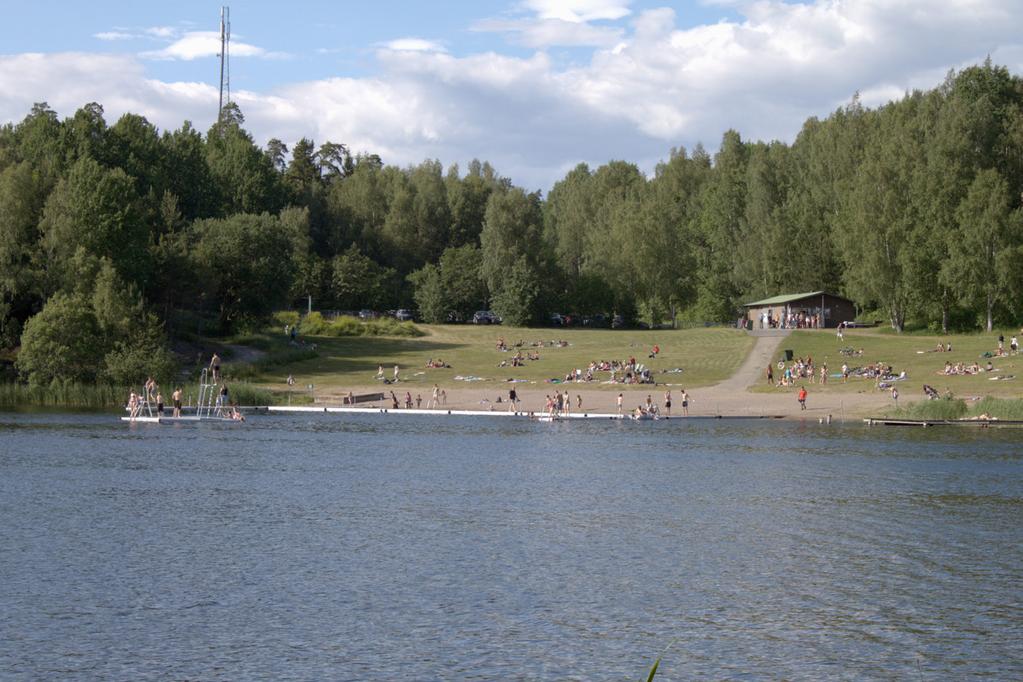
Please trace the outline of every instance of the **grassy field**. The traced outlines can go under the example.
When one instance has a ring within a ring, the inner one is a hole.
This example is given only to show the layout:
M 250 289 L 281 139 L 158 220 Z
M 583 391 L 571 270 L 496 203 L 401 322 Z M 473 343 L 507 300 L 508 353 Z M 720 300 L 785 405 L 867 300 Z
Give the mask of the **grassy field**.
M 1023 393 L 1023 354 L 990 358 L 997 372 L 965 376 L 945 376 L 942 371 L 946 362 L 971 364 L 976 360 L 983 368 L 989 360 L 982 355 L 997 350 L 998 331 L 982 334 L 960 334 L 944 336 L 912 335 L 898 335 L 882 330 L 859 329 L 846 331 L 844 341 L 839 341 L 834 330 L 795 331 L 779 346 L 779 357 L 783 349 L 792 349 L 796 358 L 811 356 L 817 366 L 826 361 L 829 374 L 839 373 L 844 361 L 852 368 L 876 362 L 891 364 L 895 372 L 907 371 L 908 379 L 897 384 L 902 398 L 916 400 L 923 397 L 922 385 L 927 383 L 943 394 L 950 391 L 957 397 L 968 399 L 977 396 L 1016 397 Z M 816 392 L 858 392 L 875 390 L 873 380 L 850 377 L 846 385 L 840 379 L 830 378 L 826 386 L 815 386 Z M 754 389 L 759 392 L 788 392 L 792 389 L 766 387 L 766 380 Z M 862 356 L 849 357 L 841 354 L 840 349 L 845 347 L 864 350 Z M 938 342 L 952 344 L 952 352 L 934 352 Z M 1013 331 L 1004 329 L 1006 350 Z M 992 380 L 992 377 L 1017 377 L 1009 380 Z
M 534 329 L 465 325 L 421 325 L 428 335 L 418 338 L 370 337 L 305 337 L 305 341 L 316 346 L 317 357 L 273 366 L 269 369 L 250 373 L 247 379 L 278 391 L 284 390 L 287 375 L 294 375 L 297 390 L 312 384 L 316 393 L 345 390 L 349 387 L 375 385 L 378 366 L 384 366 L 385 377 L 392 378 L 394 365 L 399 365 L 401 386 L 429 388 L 434 382 L 444 387 L 465 387 L 521 379 L 541 383 L 549 379 L 560 379 L 576 368 L 584 370 L 592 360 L 626 360 L 632 356 L 652 369 L 658 382 L 694 388 L 713 384 L 731 375 L 741 364 L 754 341 L 741 331 L 721 328 L 641 331 L 570 329 Z M 539 352 L 540 360 L 526 362 L 524 367 L 509 366 L 519 341 L 523 341 L 522 353 Z M 430 369 L 425 366 L 430 359 L 445 361 L 451 368 Z M 510 349 L 507 353 L 496 349 L 497 338 L 503 337 Z M 647 357 L 654 344 L 660 345 L 660 356 L 652 360 Z M 456 380 L 456 375 L 482 377 L 483 382 Z M 568 347 L 550 347 L 551 340 L 567 340 Z M 529 344 L 543 340 L 544 346 L 536 349 Z M 660 373 L 679 367 L 683 373 Z M 603 372 L 596 374 L 601 381 L 609 376 Z M 510 362 L 508 367 L 498 367 L 502 360 Z M 602 386 L 596 381 L 591 386 L 595 388 Z

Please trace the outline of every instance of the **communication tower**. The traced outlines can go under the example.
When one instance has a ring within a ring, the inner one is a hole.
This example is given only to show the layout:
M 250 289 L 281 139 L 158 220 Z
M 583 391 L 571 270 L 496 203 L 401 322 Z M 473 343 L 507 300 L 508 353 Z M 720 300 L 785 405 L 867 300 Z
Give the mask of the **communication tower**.
M 219 55 L 220 59 L 220 93 L 218 109 L 218 123 L 221 117 L 225 100 L 224 96 L 226 88 L 227 98 L 226 102 L 230 102 L 230 70 L 229 59 L 230 49 L 229 45 L 230 41 L 230 10 L 228 6 L 222 6 L 220 18 L 220 38 L 221 46 Z

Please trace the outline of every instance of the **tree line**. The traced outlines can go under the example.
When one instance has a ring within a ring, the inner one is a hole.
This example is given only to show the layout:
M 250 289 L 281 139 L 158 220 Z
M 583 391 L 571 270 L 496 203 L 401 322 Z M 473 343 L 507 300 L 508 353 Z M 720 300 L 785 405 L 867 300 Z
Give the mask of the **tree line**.
M 128 381 L 157 367 L 172 367 L 167 337 L 229 333 L 310 295 L 321 310 L 414 307 L 425 322 L 442 322 L 490 307 L 511 324 L 540 322 L 551 312 L 616 313 L 653 322 L 734 320 L 742 303 L 773 294 L 823 289 L 849 295 L 867 313 L 883 317 L 895 328 L 968 329 L 1018 321 L 1023 291 L 1023 113 L 1023 80 L 989 62 L 949 74 L 941 85 L 871 110 L 854 99 L 825 119 L 809 118 L 792 144 L 743 140 L 738 131 L 725 131 L 718 151 L 674 149 L 649 178 L 627 161 L 611 161 L 595 169 L 580 163 L 555 184 L 546 197 L 514 185 L 486 162 L 474 161 L 464 170 L 432 160 L 405 169 L 331 141 L 255 144 L 236 105 L 230 102 L 205 135 L 186 122 L 178 130 L 160 132 L 142 116 L 127 113 L 108 126 L 101 105 L 90 103 L 63 121 L 43 102 L 19 122 L 0 127 L 0 348 L 19 348 L 17 369 L 26 380 Z

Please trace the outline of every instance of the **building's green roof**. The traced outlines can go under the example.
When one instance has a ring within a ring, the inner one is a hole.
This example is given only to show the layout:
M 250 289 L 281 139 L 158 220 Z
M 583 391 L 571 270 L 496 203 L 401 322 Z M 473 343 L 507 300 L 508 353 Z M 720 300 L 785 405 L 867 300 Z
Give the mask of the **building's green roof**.
M 820 291 L 806 293 L 782 295 L 777 296 L 745 304 L 744 307 L 753 307 L 774 305 L 778 305 L 817 296 L 826 295 L 828 292 Z

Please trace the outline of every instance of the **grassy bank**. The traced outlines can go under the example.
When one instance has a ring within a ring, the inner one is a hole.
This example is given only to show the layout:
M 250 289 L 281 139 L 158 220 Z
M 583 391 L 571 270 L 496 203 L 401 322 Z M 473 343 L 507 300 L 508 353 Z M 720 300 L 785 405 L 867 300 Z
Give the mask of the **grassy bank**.
M 729 377 L 741 364 L 755 341 L 741 331 L 720 328 L 636 331 L 546 328 L 538 329 L 466 325 L 418 325 L 427 335 L 419 338 L 358 336 L 354 337 L 305 336 L 306 343 L 314 344 L 317 356 L 274 366 L 269 372 L 254 364 L 250 379 L 276 390 L 285 390 L 284 377 L 292 374 L 299 386 L 314 385 L 316 393 L 374 384 L 379 366 L 390 379 L 397 364 L 403 385 L 462 387 L 484 383 L 501 383 L 514 379 L 540 383 L 561 378 L 578 368 L 584 371 L 591 361 L 627 360 L 632 357 L 651 368 L 658 383 L 667 383 L 686 388 L 710 385 Z M 511 367 L 511 359 L 519 349 L 523 355 L 539 353 L 539 360 L 526 360 L 522 367 Z M 598 389 L 609 374 L 601 371 L 590 387 Z M 441 361 L 450 367 L 428 368 L 429 360 Z M 510 350 L 497 350 L 497 339 L 503 338 Z M 647 357 L 655 344 L 661 348 L 655 359 Z M 479 377 L 478 381 L 467 382 L 456 377 Z M 568 346 L 551 345 L 550 341 L 566 341 Z
M 997 351 L 998 331 L 982 334 L 930 335 L 896 335 L 881 330 L 857 329 L 845 331 L 843 341 L 839 341 L 834 330 L 796 331 L 782 341 L 774 361 L 779 361 L 783 349 L 791 349 L 796 357 L 812 357 L 817 365 L 827 362 L 829 373 L 838 373 L 844 361 L 851 368 L 877 362 L 891 364 L 896 373 L 906 371 L 908 379 L 897 384 L 902 398 L 915 400 L 924 396 L 922 386 L 927 383 L 943 395 L 949 392 L 956 397 L 971 399 L 987 396 L 1012 398 L 1023 394 L 1023 354 L 1000 357 L 984 357 Z M 814 391 L 833 393 L 877 392 L 873 380 L 852 377 L 844 385 L 840 379 L 830 378 L 826 386 L 815 385 Z M 985 366 L 989 359 L 996 371 L 969 375 L 944 375 L 943 370 L 946 362 Z M 765 381 L 754 389 L 759 392 L 789 392 L 794 389 L 769 388 Z M 952 352 L 936 352 L 938 343 L 952 345 Z M 862 351 L 862 355 L 843 355 L 840 351 L 844 348 Z M 1003 330 L 1007 347 L 1013 330 Z

